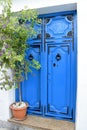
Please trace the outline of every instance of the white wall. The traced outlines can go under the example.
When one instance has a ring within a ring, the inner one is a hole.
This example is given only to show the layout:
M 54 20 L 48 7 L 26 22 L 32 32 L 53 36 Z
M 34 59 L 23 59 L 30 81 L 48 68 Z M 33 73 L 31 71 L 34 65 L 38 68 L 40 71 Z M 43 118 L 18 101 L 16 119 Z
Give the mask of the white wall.
M 47 0 L 49 1 L 45 0 L 25 0 L 27 1 L 23 0 L 22 1 L 14 0 L 13 0 L 13 6 L 12 10 L 17 11 L 21 10 L 24 6 L 24 5 L 28 5 L 29 8 L 37 8 L 51 6 L 55 5 L 59 5 L 73 3 L 77 2 L 78 8 L 77 7 L 78 11 L 78 78 L 77 95 L 77 104 L 76 121 L 76 130 L 87 130 L 87 57 L 86 59 L 87 53 L 87 49 L 86 51 L 87 45 L 87 31 L 86 33 L 87 25 L 87 18 L 86 20 L 87 14 L 87 5 L 86 0 L 85 1 L 83 0 L 84 1 L 77 0 L 79 1 L 75 0 Z M 4 101 L 6 101 L 10 100 L 7 98 L 8 99 Z M 0 102 L 1 104 L 1 100 Z
M 6 121 L 12 116 L 11 113 L 11 112 L 9 108 L 10 104 L 14 102 L 15 100 L 15 94 L 14 89 L 12 90 L 7 91 L 3 90 L 0 90 L 0 120 L 5 121 Z
M 32 1 L 28 0 L 24 1 L 26 0 L 19 1 L 17 0 L 13 0 L 13 6 L 12 10 L 16 10 L 14 11 L 22 9 L 26 4 L 29 8 L 38 8 L 45 7 L 59 5 L 66 4 L 69 3 L 67 4 L 71 3 L 74 3 L 78 1 L 76 0 L 30 0 Z
M 7 120 L 12 116 L 11 113 L 10 109 L 9 108 L 10 104 L 12 104 L 15 100 L 15 90 L 13 89 L 8 91 L 2 90 L 0 89 L 0 120 L 6 121 Z M 8 76 L 9 74 L 10 76 L 10 80 L 12 80 L 12 73 L 11 69 L 6 70 L 6 69 L 4 69 L 4 67 L 2 68 L 7 71 Z M 3 76 L 2 72 L 0 70 L 0 78 L 4 77 Z M 0 83 L 4 80 L 1 81 L 0 79 Z M 2 87 L 0 84 L 0 88 Z M 6 87 L 8 87 L 7 85 Z
M 87 130 L 87 31 L 86 33 L 87 25 L 87 17 L 86 19 L 87 13 L 87 2 L 85 1 L 80 1 L 78 4 L 78 87 L 77 91 L 78 89 L 77 94 L 77 112 L 76 116 L 77 114 L 76 130 Z

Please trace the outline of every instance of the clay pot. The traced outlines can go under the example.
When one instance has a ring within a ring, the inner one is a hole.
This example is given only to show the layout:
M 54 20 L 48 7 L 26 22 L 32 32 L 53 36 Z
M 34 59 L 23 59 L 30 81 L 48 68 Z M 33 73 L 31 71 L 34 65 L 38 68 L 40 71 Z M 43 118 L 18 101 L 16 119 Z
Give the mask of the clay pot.
M 25 106 L 21 108 L 15 108 L 13 105 L 14 103 L 10 105 L 10 108 L 12 112 L 13 116 L 15 120 L 24 120 L 26 118 L 26 114 L 28 105 L 26 102 L 26 106 Z

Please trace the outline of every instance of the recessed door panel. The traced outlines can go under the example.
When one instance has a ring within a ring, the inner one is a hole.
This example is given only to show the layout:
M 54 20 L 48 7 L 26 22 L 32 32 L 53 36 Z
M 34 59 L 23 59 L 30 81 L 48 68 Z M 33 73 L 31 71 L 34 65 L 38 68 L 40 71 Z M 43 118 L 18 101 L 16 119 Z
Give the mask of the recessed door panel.
M 69 37 L 68 33 L 71 32 L 72 34 L 73 22 L 73 15 L 67 15 L 63 16 L 58 16 L 47 18 L 45 20 L 46 26 L 45 24 L 46 28 L 46 35 L 47 33 L 46 38 L 50 38 L 54 39 L 59 38 Z M 48 36 L 50 37 L 47 37 Z
M 64 113 L 66 117 L 71 114 L 69 113 L 70 97 L 70 46 L 68 45 L 60 45 L 56 46 L 56 45 L 54 46 L 48 46 L 48 80 L 47 93 L 48 97 L 47 104 L 47 110 L 48 108 L 47 112 L 52 114 L 52 112 L 54 117 L 55 115 L 56 113 L 56 116 L 63 114 L 64 116 Z

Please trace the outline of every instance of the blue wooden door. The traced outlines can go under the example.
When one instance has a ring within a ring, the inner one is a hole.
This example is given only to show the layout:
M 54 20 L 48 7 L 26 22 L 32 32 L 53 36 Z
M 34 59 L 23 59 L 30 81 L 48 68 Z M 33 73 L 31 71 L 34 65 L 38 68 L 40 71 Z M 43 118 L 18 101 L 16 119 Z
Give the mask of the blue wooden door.
M 58 13 L 54 14 L 42 15 L 40 16 L 41 20 L 41 23 L 36 23 L 34 28 L 37 32 L 37 35 L 31 39 L 28 39 L 27 43 L 31 46 L 29 50 L 27 50 L 27 54 L 26 58 L 30 61 L 31 64 L 33 58 L 39 61 L 41 65 L 41 69 L 38 71 L 34 69 L 33 68 L 32 73 L 29 73 L 28 78 L 28 80 L 25 80 L 22 84 L 22 99 L 27 102 L 29 103 L 28 113 L 31 114 L 41 115 L 47 117 L 51 117 L 59 119 L 59 118 L 62 119 L 75 120 L 75 111 L 76 91 L 76 55 L 77 51 L 76 44 L 76 12 L 66 12 L 62 13 Z
M 45 114 L 46 115 L 57 117 L 70 118 L 72 118 L 71 113 L 71 111 L 69 107 L 70 105 L 70 74 L 71 76 L 70 67 L 71 63 L 70 52 L 70 46 L 65 44 L 63 45 L 48 45 L 48 53 L 47 58 L 48 62 L 47 66 L 48 70 L 47 83 L 48 81 L 47 88 L 47 104 Z

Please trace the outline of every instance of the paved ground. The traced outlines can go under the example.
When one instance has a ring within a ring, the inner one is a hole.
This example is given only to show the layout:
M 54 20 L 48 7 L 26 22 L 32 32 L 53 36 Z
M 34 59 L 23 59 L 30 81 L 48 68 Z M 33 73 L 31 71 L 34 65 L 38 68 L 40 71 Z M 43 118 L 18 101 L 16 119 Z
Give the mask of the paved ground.
M 9 130 L 6 128 L 0 128 L 0 130 Z
M 0 130 L 35 130 L 33 129 L 32 129 L 26 126 L 15 124 L 11 122 L 10 124 L 10 122 L 0 121 Z
M 12 129 L 6 128 L 0 128 L 0 130 L 10 130 Z
M 13 128 L 0 128 L 0 130 L 35 130 L 30 128 L 24 127 L 19 126 L 21 127 L 15 127 L 15 129 L 13 125 Z
M 27 128 L 23 128 L 19 127 L 21 128 L 15 128 L 17 129 L 11 128 L 0 128 L 0 130 L 34 130 L 32 129 Z

